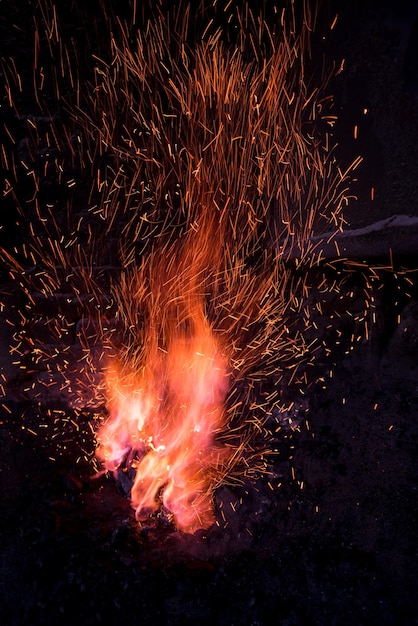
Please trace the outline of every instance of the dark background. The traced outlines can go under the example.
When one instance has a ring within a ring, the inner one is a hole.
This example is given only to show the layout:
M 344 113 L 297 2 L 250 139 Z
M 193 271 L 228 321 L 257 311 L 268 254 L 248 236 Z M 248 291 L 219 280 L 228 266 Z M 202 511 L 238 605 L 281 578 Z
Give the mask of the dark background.
M 139 530 L 122 489 L 105 476 L 93 481 L 88 463 L 73 463 L 80 445 L 92 453 L 87 422 L 74 427 L 69 417 L 58 440 L 42 435 L 43 409 L 23 402 L 9 385 L 1 410 L 1 487 L 0 590 L 4 625 L 82 624 L 231 624 L 406 625 L 418 623 L 417 572 L 418 303 L 416 285 L 417 249 L 408 229 L 389 229 L 360 242 L 359 261 L 380 266 L 389 264 L 391 247 L 395 273 L 381 271 L 374 285 L 375 321 L 369 341 L 361 341 L 350 354 L 336 354 L 333 363 L 322 364 L 318 383 L 311 387 L 308 403 L 300 404 L 302 415 L 308 406 L 311 426 L 284 438 L 282 458 L 272 468 L 281 487 L 272 493 L 263 479 L 236 491 L 225 487 L 217 494 L 217 503 L 242 500 L 236 515 L 226 513 L 228 528 L 190 537 L 174 534 L 163 520 Z M 341 161 L 348 164 L 360 153 L 364 158 L 355 187 L 358 198 L 349 215 L 350 228 L 358 229 L 395 215 L 418 216 L 417 199 L 418 147 L 418 2 L 324 2 L 320 17 L 315 55 L 339 66 L 345 58 L 344 71 L 330 82 L 340 120 L 336 130 Z M 0 2 L 0 55 L 15 58 L 18 66 L 32 72 L 31 3 Z M 1 245 L 9 250 L 26 235 L 16 225 L 17 211 L 10 194 L 1 199 Z M 2 370 L 7 381 L 17 377 L 8 349 L 11 332 L 6 309 L 0 318 Z M 92 41 L 101 21 L 90 2 L 77 8 L 81 20 L 89 19 Z M 25 136 L 19 121 L 3 102 L 0 114 L 17 138 Z M 69 4 L 67 27 L 82 41 L 85 36 Z M 28 115 L 37 108 L 25 86 L 18 107 Z M 5 271 L 2 275 L 2 298 L 7 307 L 13 298 Z M 351 300 L 351 311 L 363 306 L 360 296 Z M 339 17 L 332 33 L 326 26 L 338 11 Z M 352 133 L 358 124 L 358 140 Z M 27 193 L 22 182 L 21 199 Z M 339 304 L 330 301 L 330 311 Z

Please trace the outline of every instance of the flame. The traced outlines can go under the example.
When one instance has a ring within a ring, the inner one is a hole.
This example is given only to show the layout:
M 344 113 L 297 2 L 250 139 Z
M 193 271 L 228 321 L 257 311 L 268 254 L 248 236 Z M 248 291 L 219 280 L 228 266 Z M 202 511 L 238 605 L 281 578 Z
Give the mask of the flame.
M 98 432 L 99 447 L 97 454 L 108 470 L 115 471 L 122 466 L 134 468 L 136 473 L 131 492 L 131 500 L 138 520 L 144 520 L 163 505 L 171 514 L 178 529 L 190 533 L 209 527 L 214 523 L 212 497 L 214 486 L 214 477 L 227 457 L 227 449 L 216 442 L 216 435 L 225 426 L 224 403 L 229 386 L 228 360 L 205 314 L 204 300 L 199 292 L 199 268 L 208 262 L 207 246 L 192 245 L 187 241 L 177 257 L 177 263 L 167 266 L 166 259 L 171 257 L 158 251 L 135 279 L 137 289 L 132 292 L 140 301 L 138 306 L 143 308 L 147 303 L 150 308 L 146 332 L 141 338 L 144 348 L 138 362 L 129 350 L 125 357 L 125 365 L 110 365 L 106 375 L 108 394 L 109 419 Z M 151 292 L 141 288 L 148 276 Z
M 193 338 L 179 337 L 174 340 L 166 353 L 156 354 L 154 364 L 145 368 L 142 373 L 127 384 L 116 372 L 109 376 L 109 385 L 114 387 L 113 399 L 110 403 L 110 418 L 99 433 L 98 438 L 101 443 L 99 453 L 108 469 L 115 470 L 129 457 L 132 466 L 137 465 L 135 479 L 131 494 L 132 503 L 138 519 L 146 518 L 149 513 L 158 509 L 158 494 L 163 489 L 162 503 L 173 515 L 177 527 L 186 532 L 208 527 L 214 522 L 210 488 L 210 469 L 219 463 L 221 450 L 216 451 L 215 436 L 222 424 L 223 410 L 223 401 L 226 391 L 225 363 L 209 329 L 203 329 Z

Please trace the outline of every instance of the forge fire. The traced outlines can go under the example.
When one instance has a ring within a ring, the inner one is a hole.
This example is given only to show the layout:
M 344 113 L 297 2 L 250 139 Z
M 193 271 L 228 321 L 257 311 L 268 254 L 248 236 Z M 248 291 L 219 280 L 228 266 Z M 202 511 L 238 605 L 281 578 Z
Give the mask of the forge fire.
M 287 388 L 303 395 L 310 383 L 308 371 L 323 343 L 312 313 L 321 311 L 321 300 L 312 296 L 314 268 L 316 285 L 321 261 L 321 234 L 329 241 L 345 225 L 343 211 L 350 201 L 349 180 L 359 160 L 343 171 L 334 154 L 332 132 L 336 120 L 327 86 L 329 72 L 316 69 L 311 53 L 317 17 L 313 2 L 273 3 L 263 11 L 247 2 L 179 3 L 156 2 L 143 11 L 135 1 L 124 16 L 103 2 L 99 33 L 94 29 L 76 46 L 62 23 L 53 1 L 43 0 L 35 17 L 33 84 L 40 115 L 27 117 L 28 134 L 17 157 L 4 151 L 9 173 L 9 194 L 24 175 L 30 188 L 25 198 L 15 197 L 21 224 L 28 224 L 30 235 L 14 253 L 4 251 L 8 269 L 25 299 L 25 316 L 16 332 L 14 351 L 30 379 L 22 393 L 43 404 L 59 389 L 60 400 L 76 411 L 93 410 L 92 428 L 97 438 L 96 467 L 116 473 L 121 468 L 134 474 L 130 497 L 138 520 L 144 522 L 163 507 L 178 530 L 191 534 L 215 524 L 214 492 L 222 484 L 235 484 L 268 472 L 268 457 L 276 445 Z M 18 110 L 21 76 L 11 59 L 2 61 L 9 107 Z M 339 293 L 345 278 L 328 280 L 326 270 L 319 281 L 321 294 Z M 50 177 L 62 188 L 63 198 L 50 198 L 45 182 Z M 49 114 L 52 99 L 57 113 Z

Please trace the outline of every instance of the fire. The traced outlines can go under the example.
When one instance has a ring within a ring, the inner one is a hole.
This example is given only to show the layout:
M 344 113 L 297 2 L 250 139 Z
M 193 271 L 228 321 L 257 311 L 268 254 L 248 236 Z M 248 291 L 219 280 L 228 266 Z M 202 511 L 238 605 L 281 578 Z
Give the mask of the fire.
M 187 335 L 179 331 L 172 339 L 166 350 L 156 347 L 148 362 L 139 373 L 124 378 L 120 370 L 108 371 L 107 380 L 110 395 L 109 406 L 110 418 L 97 434 L 101 445 L 97 453 L 109 470 L 114 470 L 124 464 L 136 468 L 136 474 L 131 493 L 131 500 L 138 520 L 144 519 L 160 507 L 160 495 L 162 504 L 173 516 L 176 525 L 181 531 L 190 532 L 211 526 L 214 521 L 211 486 L 211 476 L 225 454 L 216 443 L 216 434 L 222 427 L 224 419 L 223 403 L 227 389 L 227 374 L 226 361 L 207 322 L 203 319 L 198 323 L 194 320 L 195 331 Z
M 214 523 L 213 494 L 218 485 L 266 472 L 265 418 L 281 405 L 281 390 L 287 384 L 307 386 L 304 366 L 314 360 L 319 341 L 307 338 L 314 312 L 321 307 L 312 296 L 309 271 L 321 261 L 321 233 L 343 230 L 345 205 L 350 201 L 350 168 L 343 172 L 333 153 L 331 100 L 323 94 L 328 77 L 306 76 L 316 18 L 316 3 L 290 1 L 282 12 L 275 6 L 252 9 L 249 3 L 200 2 L 156 3 L 124 20 L 102 1 L 102 39 L 83 55 L 85 66 L 78 72 L 73 36 L 60 31 L 57 6 L 45 0 L 50 12 L 37 8 L 33 84 L 41 115 L 27 118 L 27 154 L 6 156 L 12 164 L 25 157 L 15 175 L 32 181 L 34 191 L 22 196 L 19 207 L 23 225 L 31 236 L 14 255 L 2 251 L 10 274 L 23 293 L 25 305 L 14 351 L 20 356 L 20 368 L 36 378 L 30 392 L 39 404 L 55 385 L 74 409 L 99 411 L 107 404 L 107 420 L 99 416 L 97 456 L 108 471 L 136 472 L 130 499 L 140 521 L 164 506 L 179 529 L 191 533 Z M 11 112 L 19 100 L 21 80 L 14 63 L 1 62 Z M 47 202 L 43 184 L 48 176 L 61 188 L 67 179 L 67 207 Z M 42 91 L 53 81 L 57 106 L 56 116 L 46 105 L 55 96 Z M 52 71 L 49 81 L 39 60 L 49 54 Z M 339 288 L 323 279 L 324 290 Z
M 209 286 L 214 280 L 214 273 L 222 256 L 212 252 L 209 243 L 215 235 L 220 235 L 219 224 L 212 220 L 208 211 L 199 228 L 192 229 L 179 241 L 158 243 L 143 264 L 115 286 L 115 296 L 118 300 L 118 313 L 124 324 L 123 340 L 105 373 L 109 418 L 98 432 L 98 455 L 108 470 L 114 471 L 122 467 L 135 469 L 135 477 L 131 492 L 131 500 L 138 520 L 143 520 L 162 506 L 170 513 L 177 528 L 190 533 L 209 527 L 214 523 L 213 490 L 232 449 L 217 441 L 217 435 L 226 427 L 225 402 L 230 382 L 228 353 L 221 335 L 209 321 L 206 302 Z M 128 319 L 131 332 L 126 334 L 126 327 Z

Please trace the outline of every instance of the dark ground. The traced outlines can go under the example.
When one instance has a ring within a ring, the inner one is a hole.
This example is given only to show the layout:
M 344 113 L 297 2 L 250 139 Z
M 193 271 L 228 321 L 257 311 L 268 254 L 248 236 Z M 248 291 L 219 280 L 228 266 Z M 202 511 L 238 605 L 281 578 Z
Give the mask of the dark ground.
M 92 444 L 87 425 L 75 429 L 70 422 L 57 441 L 42 435 L 43 410 L 6 397 L 1 414 L 1 462 L 0 579 L 1 621 L 8 626 L 59 624 L 137 624 L 302 625 L 418 625 L 417 465 L 418 417 L 418 309 L 416 274 L 411 272 L 412 296 L 401 295 L 397 306 L 387 273 L 382 280 L 385 297 L 378 303 L 371 341 L 361 342 L 350 355 L 336 355 L 336 365 L 323 363 L 323 381 L 311 388 L 309 399 L 309 430 L 303 427 L 284 446 L 283 459 L 273 461 L 274 481 L 283 485 L 272 492 L 264 481 L 236 490 L 224 487 L 217 496 L 217 503 L 242 500 L 236 514 L 224 511 L 228 526 L 191 537 L 176 534 L 161 519 L 141 530 L 136 525 L 128 502 L 111 478 L 92 479 L 89 465 L 73 461 L 81 445 L 90 454 Z M 351 221 L 359 227 L 395 214 L 417 215 L 418 79 L 415 53 L 418 40 L 416 2 L 371 2 L 346 2 L 329 45 L 336 57 L 346 56 L 346 71 L 335 81 L 342 122 L 340 144 L 365 155 L 358 188 L 359 200 Z M 8 16 L 0 2 L 1 33 L 13 38 Z M 418 268 L 417 255 L 394 259 L 398 267 Z M 352 129 L 355 123 L 361 124 L 358 144 L 353 146 Z M 10 331 L 1 319 L 2 340 L 6 345 Z M 5 221 L 8 241 L 13 231 L 13 220 Z M 3 357 L 3 371 L 8 375 L 11 360 Z M 371 186 L 376 188 L 375 202 L 369 202 Z M 362 119 L 361 112 L 366 105 L 370 113 Z

